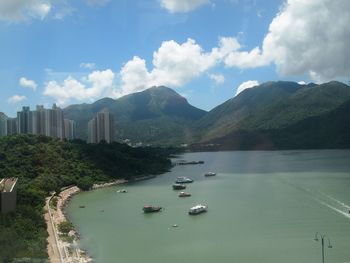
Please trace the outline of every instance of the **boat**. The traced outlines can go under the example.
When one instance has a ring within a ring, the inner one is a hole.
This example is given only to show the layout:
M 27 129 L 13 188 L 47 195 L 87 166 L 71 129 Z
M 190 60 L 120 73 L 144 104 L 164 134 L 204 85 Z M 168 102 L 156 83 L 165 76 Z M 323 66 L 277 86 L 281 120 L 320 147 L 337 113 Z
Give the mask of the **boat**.
M 208 177 L 212 176 L 216 176 L 216 173 L 212 172 L 207 172 L 209 173 L 205 173 L 204 176 Z
M 80 205 L 79 208 L 85 208 L 85 205 Z
M 174 190 L 179 190 L 187 188 L 186 187 L 186 185 L 175 183 L 177 184 L 173 184 L 172 186 Z
M 177 184 L 192 183 L 193 181 L 192 179 L 182 176 L 181 177 L 177 177 L 176 181 L 174 182 Z
M 146 204 L 143 208 L 143 212 L 146 213 L 150 213 L 157 212 L 161 211 L 162 207 L 153 206 L 147 205 Z
M 176 163 L 179 165 L 189 165 L 202 164 L 205 162 L 203 161 L 188 161 L 180 160 L 180 161 Z
M 188 215 L 195 215 L 205 212 L 207 212 L 208 207 L 204 205 L 199 204 L 191 208 L 190 209 L 188 213 L 190 214 Z
M 127 190 L 125 189 L 120 189 L 122 190 L 118 190 L 117 193 L 127 193 Z
M 179 197 L 189 197 L 192 195 L 190 193 L 182 192 L 180 192 L 179 195 Z

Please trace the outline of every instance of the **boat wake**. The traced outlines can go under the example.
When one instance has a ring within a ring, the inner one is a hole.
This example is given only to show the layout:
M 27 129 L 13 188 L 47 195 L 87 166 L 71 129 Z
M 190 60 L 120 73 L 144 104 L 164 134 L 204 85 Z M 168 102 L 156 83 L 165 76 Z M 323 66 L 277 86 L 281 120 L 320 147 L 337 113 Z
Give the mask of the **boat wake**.
M 347 204 L 337 199 L 332 196 L 322 192 L 318 191 L 312 190 L 309 188 L 302 187 L 293 183 L 288 180 L 283 180 L 284 182 L 297 189 L 300 191 L 304 192 L 304 194 L 308 195 L 314 200 L 318 203 L 345 217 L 349 219 L 350 219 L 350 205 Z

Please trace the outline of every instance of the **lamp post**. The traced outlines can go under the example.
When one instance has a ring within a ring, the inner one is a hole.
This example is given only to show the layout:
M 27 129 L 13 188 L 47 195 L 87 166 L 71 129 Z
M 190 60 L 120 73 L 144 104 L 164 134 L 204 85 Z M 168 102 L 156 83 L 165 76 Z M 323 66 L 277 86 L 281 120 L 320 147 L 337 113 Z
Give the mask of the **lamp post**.
M 324 241 L 326 237 L 328 241 L 328 248 L 332 248 L 332 246 L 330 242 L 330 240 L 325 234 L 321 234 L 317 232 L 316 232 L 314 240 L 317 241 L 319 241 L 319 237 L 321 239 L 321 243 L 322 255 L 322 263 L 324 263 Z

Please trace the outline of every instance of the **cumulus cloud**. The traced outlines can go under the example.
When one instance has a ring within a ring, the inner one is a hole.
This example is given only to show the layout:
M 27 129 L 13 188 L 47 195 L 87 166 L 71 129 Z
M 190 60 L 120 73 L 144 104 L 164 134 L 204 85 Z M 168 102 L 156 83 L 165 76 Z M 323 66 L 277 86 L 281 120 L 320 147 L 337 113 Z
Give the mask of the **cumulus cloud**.
M 176 12 L 183 13 L 188 12 L 193 10 L 197 8 L 210 2 L 209 0 L 159 0 L 162 7 L 172 13 L 178 13 Z
M 19 80 L 19 85 L 25 88 L 29 88 L 35 91 L 37 89 L 37 85 L 35 81 L 25 78 L 26 77 L 21 77 Z
M 18 21 L 23 20 L 29 18 L 36 18 L 43 19 L 47 16 L 50 11 L 52 7 L 51 0 L 25 0 L 27 1 L 19 0 L 0 0 L 0 20 L 13 21 Z
M 251 80 L 244 82 L 238 87 L 236 92 L 236 96 L 240 93 L 245 90 L 259 85 L 259 82 L 255 80 Z
M 185 42 L 180 44 L 172 40 L 163 42 L 158 50 L 153 53 L 152 69 L 148 70 L 145 60 L 136 56 L 124 65 L 120 72 L 121 82 L 121 95 L 128 94 L 132 92 L 140 91 L 149 87 L 163 85 L 173 87 L 180 87 L 202 74 L 219 63 L 233 50 L 237 47 L 238 43 L 235 38 L 219 38 L 218 47 L 214 47 L 210 52 L 205 52 L 200 45 L 196 43 L 194 39 L 189 39 Z
M 350 32 L 348 26 L 350 23 L 350 1 L 346 0 L 310 0 L 306 1 L 294 0 L 288 0 L 281 9 L 270 24 L 268 32 L 263 41 L 262 48 L 257 47 L 248 52 L 239 52 L 233 51 L 225 60 L 226 65 L 242 68 L 254 67 L 267 65 L 272 62 L 276 65 L 279 73 L 283 75 L 294 76 L 308 74 L 313 81 L 318 82 L 322 82 L 337 78 L 346 77 L 350 75 Z
M 95 64 L 93 63 L 81 63 L 80 66 L 81 68 L 90 69 L 94 69 L 95 68 Z
M 26 97 L 24 96 L 19 95 L 15 95 L 13 96 L 8 99 L 8 103 L 13 104 L 19 103 L 20 102 L 26 99 Z
M 208 75 L 210 79 L 214 81 L 217 85 L 223 84 L 225 81 L 225 77 L 221 74 L 210 74 Z
M 80 101 L 92 101 L 111 94 L 113 87 L 113 82 L 116 75 L 109 69 L 102 71 L 95 71 L 89 74 L 87 77 L 80 81 L 70 76 L 65 79 L 61 84 L 56 81 L 50 81 L 46 84 L 45 89 L 43 94 L 50 97 L 54 98 L 59 105 L 65 105 L 73 100 Z

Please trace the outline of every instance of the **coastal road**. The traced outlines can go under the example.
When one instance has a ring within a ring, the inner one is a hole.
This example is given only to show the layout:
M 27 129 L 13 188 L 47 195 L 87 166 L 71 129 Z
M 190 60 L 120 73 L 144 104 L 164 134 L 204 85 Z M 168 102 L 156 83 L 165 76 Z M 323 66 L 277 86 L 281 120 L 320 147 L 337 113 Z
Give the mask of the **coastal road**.
M 62 257 L 61 252 L 59 249 L 58 240 L 57 234 L 53 223 L 52 215 L 50 207 L 50 202 L 54 194 L 49 197 L 46 198 L 46 208 L 47 212 L 45 214 L 45 219 L 47 224 L 48 238 L 48 245 L 47 250 L 48 248 L 49 259 L 51 263 L 64 263 L 64 261 Z

